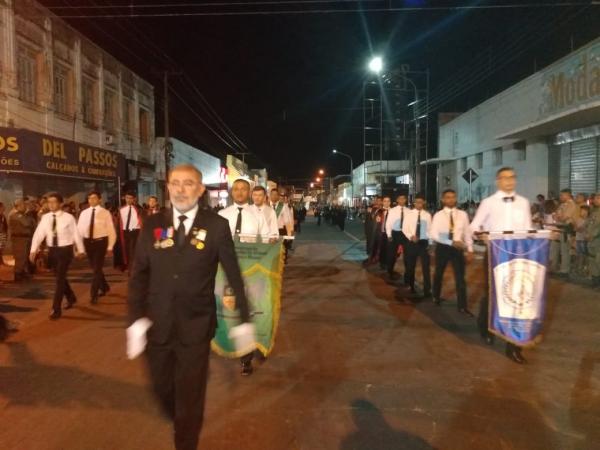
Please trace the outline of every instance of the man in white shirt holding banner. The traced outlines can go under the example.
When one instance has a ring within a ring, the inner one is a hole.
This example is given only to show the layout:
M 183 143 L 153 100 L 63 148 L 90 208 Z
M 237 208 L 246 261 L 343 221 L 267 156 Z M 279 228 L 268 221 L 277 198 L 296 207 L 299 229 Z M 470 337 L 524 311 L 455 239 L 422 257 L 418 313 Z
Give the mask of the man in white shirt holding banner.
M 496 178 L 497 192 L 482 201 L 470 226 L 471 231 L 476 235 L 487 232 L 496 233 L 502 233 L 506 236 L 512 237 L 512 232 L 526 232 L 532 230 L 531 210 L 527 199 L 515 193 L 516 183 L 516 175 L 513 169 L 509 167 L 503 167 L 497 171 Z M 489 270 L 497 270 L 490 266 L 491 256 L 488 249 L 484 263 L 484 279 L 487 292 L 481 302 L 478 320 L 478 324 L 481 335 L 489 345 L 493 345 L 493 336 L 488 329 L 489 323 L 489 277 Z M 524 288 L 523 282 L 509 283 L 517 277 L 510 275 L 502 288 L 502 292 L 497 292 L 497 286 L 493 283 L 492 290 L 496 289 L 494 297 L 503 296 L 497 300 L 499 304 L 506 303 L 506 297 L 511 297 L 513 288 L 520 293 Z M 507 357 L 517 363 L 522 364 L 526 361 L 521 354 L 521 347 L 507 340 L 506 349 Z M 526 290 L 537 288 L 535 283 Z M 530 278 L 525 272 L 523 278 Z

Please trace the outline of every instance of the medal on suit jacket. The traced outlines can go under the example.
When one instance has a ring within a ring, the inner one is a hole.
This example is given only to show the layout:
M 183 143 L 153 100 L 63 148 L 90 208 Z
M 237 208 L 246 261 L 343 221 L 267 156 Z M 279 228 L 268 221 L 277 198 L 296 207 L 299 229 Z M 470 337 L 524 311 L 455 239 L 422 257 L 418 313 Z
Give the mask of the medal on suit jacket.
M 162 228 L 156 228 L 152 231 L 154 231 L 154 236 L 155 240 L 154 247 L 156 249 L 163 249 L 171 247 L 174 245 L 173 234 L 174 236 L 174 230 L 172 226 L 166 229 Z
M 207 233 L 205 229 L 201 229 L 193 228 L 192 230 L 192 234 L 193 238 L 190 240 L 190 244 L 196 247 L 196 249 L 200 250 L 204 249 L 205 246 L 204 241 L 206 239 L 206 235 Z

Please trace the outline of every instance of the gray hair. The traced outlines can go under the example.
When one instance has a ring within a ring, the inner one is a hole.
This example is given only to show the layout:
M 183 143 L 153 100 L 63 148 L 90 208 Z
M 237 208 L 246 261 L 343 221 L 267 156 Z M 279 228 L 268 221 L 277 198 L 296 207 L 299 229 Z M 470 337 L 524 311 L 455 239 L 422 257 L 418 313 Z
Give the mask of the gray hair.
M 201 184 L 203 176 L 201 171 L 195 166 L 192 164 L 186 163 L 184 164 L 180 164 L 171 168 L 169 171 L 168 176 L 168 181 L 170 179 L 172 174 L 177 171 L 187 171 L 195 173 L 197 175 L 200 182 Z

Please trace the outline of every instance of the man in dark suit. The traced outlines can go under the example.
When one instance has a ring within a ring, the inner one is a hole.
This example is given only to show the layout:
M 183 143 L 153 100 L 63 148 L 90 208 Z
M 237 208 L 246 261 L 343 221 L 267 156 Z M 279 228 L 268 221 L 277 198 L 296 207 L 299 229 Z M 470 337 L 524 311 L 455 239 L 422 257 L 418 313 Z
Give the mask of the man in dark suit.
M 222 265 L 236 298 L 236 306 L 245 325 L 249 320 L 248 304 L 228 221 L 209 210 L 200 208 L 198 202 L 205 190 L 200 172 L 191 164 L 174 167 L 169 175 L 168 187 L 173 209 L 148 217 L 137 244 L 129 288 L 128 357 L 133 358 L 143 351 L 147 329 L 147 343 L 146 352 L 153 389 L 163 410 L 174 423 L 176 450 L 196 450 L 203 417 L 210 346 L 217 324 L 214 290 L 218 263 Z

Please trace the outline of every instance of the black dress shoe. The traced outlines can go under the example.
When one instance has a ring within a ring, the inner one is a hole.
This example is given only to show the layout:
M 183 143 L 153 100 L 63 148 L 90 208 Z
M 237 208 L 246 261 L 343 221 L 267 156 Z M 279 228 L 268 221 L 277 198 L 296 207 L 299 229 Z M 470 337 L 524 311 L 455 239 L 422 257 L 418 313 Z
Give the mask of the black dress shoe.
M 459 308 L 458 311 L 459 313 L 469 317 L 474 317 L 474 314 L 470 312 L 467 308 Z
M 100 297 L 102 297 L 106 295 L 110 292 L 110 287 L 108 286 L 107 285 L 104 289 L 100 289 L 98 295 Z
M 524 364 L 526 361 L 524 357 L 523 357 L 519 348 L 511 347 L 507 346 L 506 351 L 506 356 L 514 362 L 518 364 Z
M 50 320 L 58 320 L 61 316 L 61 311 L 59 310 L 53 310 L 53 311 L 50 316 L 49 315 Z
M 71 299 L 67 299 L 67 305 L 63 308 L 66 310 L 70 309 L 77 303 L 77 299 L 75 298 L 69 298 Z
M 248 363 L 242 363 L 241 375 L 244 376 L 250 376 L 253 372 L 253 367 L 251 362 L 246 362 Z
M 90 302 L 92 304 L 97 304 L 98 302 L 98 296 L 96 295 L 97 296 L 92 296 Z

